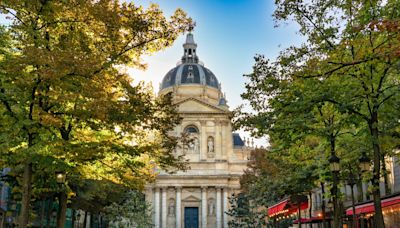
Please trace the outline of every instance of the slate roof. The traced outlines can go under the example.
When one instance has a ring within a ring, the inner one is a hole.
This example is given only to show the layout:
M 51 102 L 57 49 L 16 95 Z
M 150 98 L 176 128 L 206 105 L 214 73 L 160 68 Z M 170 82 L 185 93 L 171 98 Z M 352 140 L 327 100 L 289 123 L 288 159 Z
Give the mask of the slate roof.
M 236 147 L 241 147 L 245 145 L 243 141 L 238 133 L 234 133 L 232 134 L 233 138 L 233 145 Z
M 188 84 L 197 84 L 210 86 L 219 89 L 219 83 L 215 75 L 207 68 L 198 63 L 183 63 L 171 69 L 164 77 L 160 89 L 164 89 L 175 85 Z

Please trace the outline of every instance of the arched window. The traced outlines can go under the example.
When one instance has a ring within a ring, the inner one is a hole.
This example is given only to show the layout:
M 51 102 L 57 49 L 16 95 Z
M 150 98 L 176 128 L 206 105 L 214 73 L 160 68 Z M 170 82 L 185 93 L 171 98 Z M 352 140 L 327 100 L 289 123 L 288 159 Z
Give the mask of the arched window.
M 198 129 L 196 129 L 198 128 L 192 125 L 190 125 L 186 127 L 185 130 L 186 133 L 196 134 L 199 133 Z

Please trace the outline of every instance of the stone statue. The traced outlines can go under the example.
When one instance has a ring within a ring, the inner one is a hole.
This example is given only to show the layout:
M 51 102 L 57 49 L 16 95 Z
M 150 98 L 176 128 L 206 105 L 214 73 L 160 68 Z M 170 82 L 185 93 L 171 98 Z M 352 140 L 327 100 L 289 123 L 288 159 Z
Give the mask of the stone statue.
M 192 141 L 190 141 L 188 145 L 189 148 L 188 148 L 190 152 L 190 153 L 194 153 L 194 142 Z
M 199 152 L 199 142 L 198 138 L 194 138 L 194 152 L 197 153 Z
M 215 210 L 214 200 L 212 199 L 210 199 L 208 205 L 208 215 L 210 216 L 214 215 L 214 208 Z
M 207 144 L 208 150 L 209 153 L 213 153 L 214 151 L 214 141 L 212 137 L 209 137 L 208 140 Z
M 173 216 L 175 215 L 175 203 L 172 199 L 169 203 L 168 211 L 168 215 Z

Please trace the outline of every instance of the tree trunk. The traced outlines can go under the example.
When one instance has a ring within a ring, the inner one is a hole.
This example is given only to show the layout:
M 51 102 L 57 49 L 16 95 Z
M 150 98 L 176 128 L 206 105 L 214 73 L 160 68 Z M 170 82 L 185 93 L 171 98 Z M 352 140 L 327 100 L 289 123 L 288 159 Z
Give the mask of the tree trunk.
M 89 222 L 90 223 L 89 226 L 90 227 L 92 228 L 93 227 L 95 223 L 94 220 L 94 216 L 95 214 L 94 213 L 90 213 L 90 217 Z
M 30 206 L 31 192 L 32 172 L 32 164 L 31 162 L 27 162 L 24 166 L 23 180 L 23 184 L 22 189 L 23 187 L 21 206 L 21 212 L 19 220 L 19 227 L 27 227 L 29 222 L 29 212 Z
M 53 210 L 53 200 L 54 196 L 51 196 L 48 203 L 48 208 L 46 218 L 46 227 L 49 228 L 51 227 L 52 214 Z
M 332 194 L 334 211 L 333 226 L 335 228 L 341 228 L 341 216 L 339 206 L 338 191 L 338 187 L 337 187 L 339 183 L 338 177 L 338 173 L 337 172 L 333 172 L 332 175 L 333 180 L 332 183 L 332 188 L 331 192 Z M 336 140 L 335 136 L 331 134 L 329 137 L 330 147 L 330 151 L 331 155 L 335 155 L 336 154 L 335 145 Z
M 332 188 L 333 204 L 333 213 L 334 211 L 333 226 L 335 228 L 341 228 L 341 218 L 339 202 L 338 195 L 338 179 L 337 175 L 338 175 L 335 171 L 333 174 L 333 184 Z
M 72 219 L 71 217 L 72 228 L 76 227 L 75 226 L 75 220 L 76 214 L 76 210 L 73 209 L 72 212 Z
M 375 218 L 376 226 L 380 228 L 384 228 L 385 226 L 383 218 L 381 203 L 380 190 L 380 171 L 381 165 L 380 163 L 381 159 L 381 155 L 379 141 L 379 134 L 377 126 L 378 124 L 378 116 L 377 112 L 374 112 L 371 117 L 372 117 L 370 122 L 369 123 L 369 127 L 371 134 L 371 138 L 373 149 L 373 175 L 372 179 L 373 191 L 372 191 L 374 203 L 375 211 Z
M 321 211 L 322 209 L 322 214 L 323 228 L 326 228 L 326 218 L 325 203 L 325 193 L 324 184 L 325 183 L 321 182 L 321 186 L 322 200 Z
M 313 193 L 309 192 L 309 216 L 310 220 L 312 217 L 312 213 L 313 207 L 312 208 L 313 203 L 312 198 L 312 194 Z M 312 228 L 312 224 L 310 222 L 309 227 Z
M 98 227 L 101 228 L 102 228 L 102 215 L 101 217 L 100 213 L 98 213 L 98 220 L 99 222 Z
M 386 167 L 385 156 L 383 153 L 381 157 L 382 159 L 381 158 L 382 166 L 382 174 L 384 179 L 385 195 L 389 195 L 391 194 L 391 190 L 389 184 L 388 176 L 388 172 Z
M 364 193 L 362 179 L 360 174 L 358 180 L 356 184 L 357 190 L 357 202 L 361 202 L 364 201 Z
M 298 203 L 298 220 L 299 228 L 303 227 L 302 226 L 301 219 L 301 210 L 300 203 Z
M 83 228 L 86 228 L 87 224 L 87 211 L 84 212 L 84 217 Z
M 354 189 L 354 185 L 350 185 L 351 189 L 351 193 L 352 207 L 352 213 L 353 211 L 352 220 L 353 228 L 357 228 L 357 218 L 355 208 L 355 204 Z
M 67 196 L 65 192 L 63 190 L 59 195 L 59 207 L 57 219 L 57 228 L 64 228 L 66 220 L 67 202 Z
M 46 203 L 46 199 L 47 198 L 43 197 L 41 203 L 40 221 L 40 228 L 44 228 L 45 212 Z

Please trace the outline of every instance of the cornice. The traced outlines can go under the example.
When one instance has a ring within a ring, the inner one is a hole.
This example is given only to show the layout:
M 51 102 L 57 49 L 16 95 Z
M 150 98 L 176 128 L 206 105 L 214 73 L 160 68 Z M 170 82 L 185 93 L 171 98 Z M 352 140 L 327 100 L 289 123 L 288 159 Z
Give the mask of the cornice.
M 187 97 L 189 98 L 185 98 L 175 103 L 175 105 L 178 105 L 190 100 L 192 100 L 200 103 L 211 108 L 216 109 L 225 114 L 227 114 L 231 113 L 231 111 L 223 109 L 215 105 L 213 105 L 197 98 L 193 97 Z M 201 113 L 203 112 L 199 112 L 197 113 Z M 212 113 L 214 112 L 210 112 L 208 113 Z

